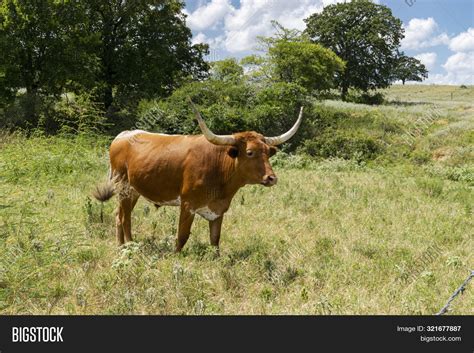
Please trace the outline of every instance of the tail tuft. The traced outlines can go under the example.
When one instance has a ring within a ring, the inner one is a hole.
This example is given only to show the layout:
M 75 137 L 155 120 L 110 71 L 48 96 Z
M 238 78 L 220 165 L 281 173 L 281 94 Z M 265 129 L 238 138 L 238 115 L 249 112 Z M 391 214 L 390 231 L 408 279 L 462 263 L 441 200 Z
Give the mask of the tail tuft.
M 101 202 L 105 202 L 107 201 L 114 196 L 115 192 L 114 183 L 110 180 L 106 182 L 97 186 L 95 190 L 94 190 L 92 194 L 94 198 L 95 198 Z

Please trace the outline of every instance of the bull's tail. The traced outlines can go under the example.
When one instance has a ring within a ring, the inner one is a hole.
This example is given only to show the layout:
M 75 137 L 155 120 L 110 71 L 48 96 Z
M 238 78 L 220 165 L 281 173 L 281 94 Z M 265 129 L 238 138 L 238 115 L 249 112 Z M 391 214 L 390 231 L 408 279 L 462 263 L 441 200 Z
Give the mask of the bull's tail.
M 97 185 L 95 190 L 94 190 L 92 194 L 94 198 L 101 202 L 105 202 L 107 201 L 114 196 L 115 192 L 115 184 L 112 175 L 111 167 L 109 169 L 107 182 Z

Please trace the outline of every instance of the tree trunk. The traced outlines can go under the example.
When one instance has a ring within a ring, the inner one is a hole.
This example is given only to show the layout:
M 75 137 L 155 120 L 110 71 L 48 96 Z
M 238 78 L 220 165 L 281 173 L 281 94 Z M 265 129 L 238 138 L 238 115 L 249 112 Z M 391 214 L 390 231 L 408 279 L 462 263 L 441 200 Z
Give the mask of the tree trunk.
M 113 92 L 112 85 L 108 83 L 106 83 L 106 86 L 104 91 L 103 100 L 104 108 L 106 112 L 108 111 L 111 106 L 113 102 Z
M 25 121 L 33 127 L 36 127 L 38 122 L 37 102 L 38 92 L 37 87 L 33 85 L 26 88 L 26 98 L 24 108 L 25 118 L 24 116 Z
M 26 128 L 32 127 L 36 127 L 38 120 L 38 115 L 36 107 L 37 103 L 37 99 L 38 89 L 39 86 L 35 79 L 35 69 L 33 59 L 33 55 L 31 51 L 28 51 L 26 55 L 27 55 L 26 69 L 22 72 L 26 90 L 26 98 L 23 104 L 24 114 L 23 118 L 26 124 Z
M 343 101 L 346 101 L 346 99 L 348 91 L 348 86 L 344 83 L 343 82 L 341 93 L 341 97 Z

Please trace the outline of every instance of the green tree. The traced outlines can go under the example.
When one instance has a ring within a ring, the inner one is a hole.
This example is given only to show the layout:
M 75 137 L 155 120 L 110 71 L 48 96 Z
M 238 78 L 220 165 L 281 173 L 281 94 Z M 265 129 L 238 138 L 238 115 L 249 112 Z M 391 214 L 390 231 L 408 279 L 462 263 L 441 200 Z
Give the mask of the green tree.
M 177 0 L 106 0 L 102 1 L 90 0 L 85 0 L 87 3 L 91 26 L 90 31 L 99 35 L 100 41 L 95 51 L 100 63 L 100 71 L 97 78 L 99 83 L 98 88 L 100 92 L 105 109 L 110 109 L 117 97 L 126 97 L 127 101 L 137 101 L 139 97 L 161 97 L 169 94 L 189 76 L 200 79 L 206 76 L 208 69 L 208 64 L 202 59 L 208 50 L 206 45 L 199 44 L 191 45 L 192 31 L 186 26 L 185 17 L 182 11 L 184 3 Z
M 428 77 L 428 72 L 425 66 L 418 59 L 411 57 L 405 56 L 402 52 L 397 59 L 396 65 L 394 71 L 394 80 L 401 80 L 404 86 L 406 81 L 416 81 L 420 82 L 424 79 Z
M 255 54 L 252 54 L 241 59 L 240 64 L 244 69 L 244 76 L 246 80 L 255 84 L 268 84 L 268 81 L 272 81 L 271 68 L 268 61 L 267 57 Z
M 83 51 L 77 50 L 77 46 L 82 19 L 75 2 L 47 0 L 41 1 L 19 0 L 4 0 L 0 6 L 0 66 L 3 72 L 0 78 L 0 95 L 13 95 L 20 89 L 26 89 L 26 114 L 31 124 L 36 124 L 37 114 L 38 97 L 43 95 L 58 95 L 63 92 L 66 87 L 72 88 L 70 84 L 72 79 L 78 81 L 88 60 Z
M 327 6 L 321 13 L 315 13 L 305 20 L 307 27 L 304 32 L 314 41 L 332 50 L 347 63 L 344 73 L 338 79 L 339 86 L 344 100 L 350 87 L 366 91 L 372 89 L 388 87 L 391 82 L 397 56 L 397 50 L 404 35 L 401 21 L 393 16 L 390 9 L 386 6 L 375 4 L 368 0 L 353 0 L 355 1 Z
M 235 58 L 231 58 L 213 62 L 211 64 L 212 71 L 211 69 L 212 78 L 223 81 L 233 81 L 240 80 L 242 77 L 244 72 L 243 67 L 239 64 Z
M 296 83 L 303 87 L 310 92 L 313 91 L 323 91 L 332 88 L 337 73 L 343 72 L 344 68 L 344 63 L 334 52 L 319 45 L 306 41 L 293 41 L 279 40 L 272 45 L 269 49 L 269 60 L 273 67 L 273 71 L 278 80 L 290 83 Z
M 276 21 L 272 21 L 274 32 L 273 37 L 257 37 L 260 44 L 260 50 L 266 54 L 262 56 L 253 55 L 246 57 L 241 60 L 241 64 L 245 66 L 247 70 L 247 76 L 253 81 L 287 82 L 299 85 L 309 92 L 323 91 L 333 87 L 334 81 L 337 75 L 344 70 L 344 62 L 332 51 L 317 44 L 311 42 L 308 37 L 297 30 L 293 29 L 288 29 L 284 27 Z
M 306 39 L 299 30 L 286 28 L 277 21 L 272 19 L 271 24 L 273 28 L 273 35 L 269 37 L 261 36 L 256 36 L 260 46 L 259 50 L 263 52 L 268 52 L 271 47 L 275 46 L 278 42 L 282 41 L 287 42 L 296 42 L 301 41 Z
M 102 1 L 88 0 L 3 0 L 0 6 L 0 67 L 3 72 L 0 76 L 0 93 L 4 97 L 10 94 L 15 94 L 21 89 L 25 89 L 27 98 L 26 116 L 30 118 L 30 126 L 38 121 L 37 111 L 38 97 L 59 97 L 61 93 L 86 91 L 102 103 L 104 110 L 113 112 L 118 105 L 136 106 L 139 99 L 145 97 L 160 97 L 168 95 L 188 78 L 200 79 L 206 76 L 209 65 L 202 59 L 207 50 L 207 45 L 191 45 L 191 30 L 186 25 L 183 10 L 184 4 L 178 0 L 106 0 Z

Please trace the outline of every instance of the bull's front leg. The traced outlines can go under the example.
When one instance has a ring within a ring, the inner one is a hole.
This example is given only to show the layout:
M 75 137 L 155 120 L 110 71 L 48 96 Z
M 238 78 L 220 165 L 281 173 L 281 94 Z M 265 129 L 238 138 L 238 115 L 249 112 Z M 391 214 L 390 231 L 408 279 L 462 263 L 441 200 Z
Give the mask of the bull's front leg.
M 210 234 L 210 242 L 212 246 L 215 246 L 218 250 L 219 248 L 219 244 L 221 232 L 223 217 L 223 215 L 218 218 L 209 222 Z
M 179 221 L 178 232 L 176 243 L 176 252 L 180 252 L 186 243 L 189 237 L 192 224 L 194 219 L 194 215 L 187 204 L 183 203 L 181 206 Z

